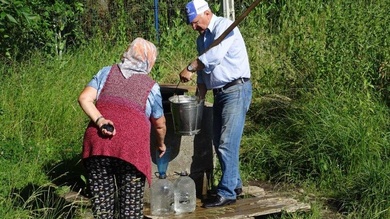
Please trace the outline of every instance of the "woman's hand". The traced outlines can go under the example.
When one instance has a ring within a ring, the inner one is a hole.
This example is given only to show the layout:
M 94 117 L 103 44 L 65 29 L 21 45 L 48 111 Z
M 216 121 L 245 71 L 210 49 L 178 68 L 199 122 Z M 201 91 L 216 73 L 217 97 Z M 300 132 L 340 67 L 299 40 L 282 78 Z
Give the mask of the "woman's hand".
M 104 118 L 101 118 L 96 125 L 100 128 L 99 129 L 103 135 L 108 136 L 114 136 L 116 134 L 116 130 L 114 124 L 111 120 L 108 120 Z M 112 126 L 112 131 L 111 129 Z
M 160 158 L 164 155 L 166 151 L 166 146 L 164 142 L 162 145 L 158 146 L 158 149 L 160 153 L 159 154 L 159 158 Z

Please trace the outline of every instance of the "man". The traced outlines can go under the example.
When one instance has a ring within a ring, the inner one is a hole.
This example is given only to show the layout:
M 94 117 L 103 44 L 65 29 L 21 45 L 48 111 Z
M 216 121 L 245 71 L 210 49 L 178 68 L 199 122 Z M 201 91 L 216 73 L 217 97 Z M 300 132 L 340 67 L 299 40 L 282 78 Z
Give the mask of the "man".
M 202 0 L 194 0 L 186 4 L 187 23 L 192 26 L 193 30 L 198 31 L 199 35 L 197 39 L 197 49 L 199 54 L 198 58 L 190 63 L 180 74 L 180 78 L 181 82 L 188 82 L 191 78 L 194 72 L 197 72 L 197 84 L 200 98 L 204 99 L 208 89 L 212 90 L 214 95 L 213 116 L 213 141 L 222 171 L 222 175 L 217 188 L 217 194 L 214 199 L 209 200 L 202 206 L 208 208 L 222 206 L 235 203 L 237 195 L 242 192 L 242 183 L 239 170 L 239 148 L 245 122 L 245 118 L 251 101 L 252 93 L 252 86 L 250 80 L 250 69 L 248 57 L 245 44 L 241 34 L 237 27 L 232 30 L 219 44 L 209 49 L 210 44 L 220 36 L 233 22 L 228 19 L 214 15 L 211 11 L 206 1 Z

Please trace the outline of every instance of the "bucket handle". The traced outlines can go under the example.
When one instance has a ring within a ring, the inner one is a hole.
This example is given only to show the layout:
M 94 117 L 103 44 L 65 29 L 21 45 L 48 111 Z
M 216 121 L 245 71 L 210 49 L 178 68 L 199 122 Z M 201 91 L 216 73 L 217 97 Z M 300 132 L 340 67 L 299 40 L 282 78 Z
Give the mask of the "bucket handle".
M 174 96 L 177 96 L 176 92 L 181 81 L 179 79 L 179 81 L 176 86 L 174 92 Z M 180 102 L 180 98 L 177 98 L 178 102 Z
M 199 104 L 201 100 L 199 94 L 199 89 L 197 85 L 196 87 L 196 93 L 197 101 Z M 181 81 L 179 79 L 179 81 L 176 86 L 174 92 L 174 96 L 177 96 L 176 92 Z M 177 98 L 178 102 L 179 104 L 180 102 L 180 98 Z
M 198 85 L 196 88 L 196 93 L 197 103 L 199 104 L 201 101 L 199 90 Z

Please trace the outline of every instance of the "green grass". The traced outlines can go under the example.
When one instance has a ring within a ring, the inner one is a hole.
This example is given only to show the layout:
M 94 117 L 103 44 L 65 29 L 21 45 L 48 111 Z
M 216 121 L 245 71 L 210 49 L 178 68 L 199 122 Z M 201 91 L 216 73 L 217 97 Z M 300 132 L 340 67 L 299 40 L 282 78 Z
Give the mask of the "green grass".
M 373 3 L 361 0 L 355 1 L 294 1 L 267 1 L 259 6 L 239 25 L 247 44 L 251 65 L 254 92 L 241 149 L 242 173 L 245 181 L 258 180 L 295 185 L 316 196 L 311 212 L 279 215 L 274 218 L 322 218 L 323 208 L 335 208 L 347 218 L 390 218 L 390 142 L 389 100 L 390 86 L 389 80 L 390 70 L 390 17 L 387 12 L 390 2 L 386 0 Z M 55 185 L 63 177 L 74 182 L 82 180 L 83 171 L 78 168 L 83 134 L 88 120 L 78 105 L 77 98 L 84 86 L 101 67 L 117 62 L 128 42 L 118 42 L 112 45 L 102 40 L 92 40 L 89 45 L 67 51 L 61 59 L 49 58 L 38 51 L 22 62 L 9 62 L 0 66 L 0 152 L 0 164 L 4 170 L 0 172 L 2 184 L 0 191 L 0 218 L 63 218 L 70 213 L 76 218 L 81 218 L 85 208 L 73 203 L 68 203 L 61 198 L 61 193 L 70 189 L 70 185 Z M 159 47 L 159 56 L 151 75 L 159 82 L 177 84 L 178 74 L 196 55 L 194 41 L 197 35 L 178 18 L 171 27 L 161 26 L 164 30 Z

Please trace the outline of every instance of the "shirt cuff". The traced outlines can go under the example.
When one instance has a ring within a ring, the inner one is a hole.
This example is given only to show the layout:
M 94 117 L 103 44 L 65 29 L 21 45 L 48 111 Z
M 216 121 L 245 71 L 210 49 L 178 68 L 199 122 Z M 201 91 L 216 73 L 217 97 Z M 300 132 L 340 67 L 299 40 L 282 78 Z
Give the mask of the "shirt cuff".
M 206 74 L 210 74 L 211 72 L 209 68 L 209 64 L 205 56 L 205 54 L 202 55 L 197 58 L 203 63 L 204 67 L 205 66 L 203 70 Z

